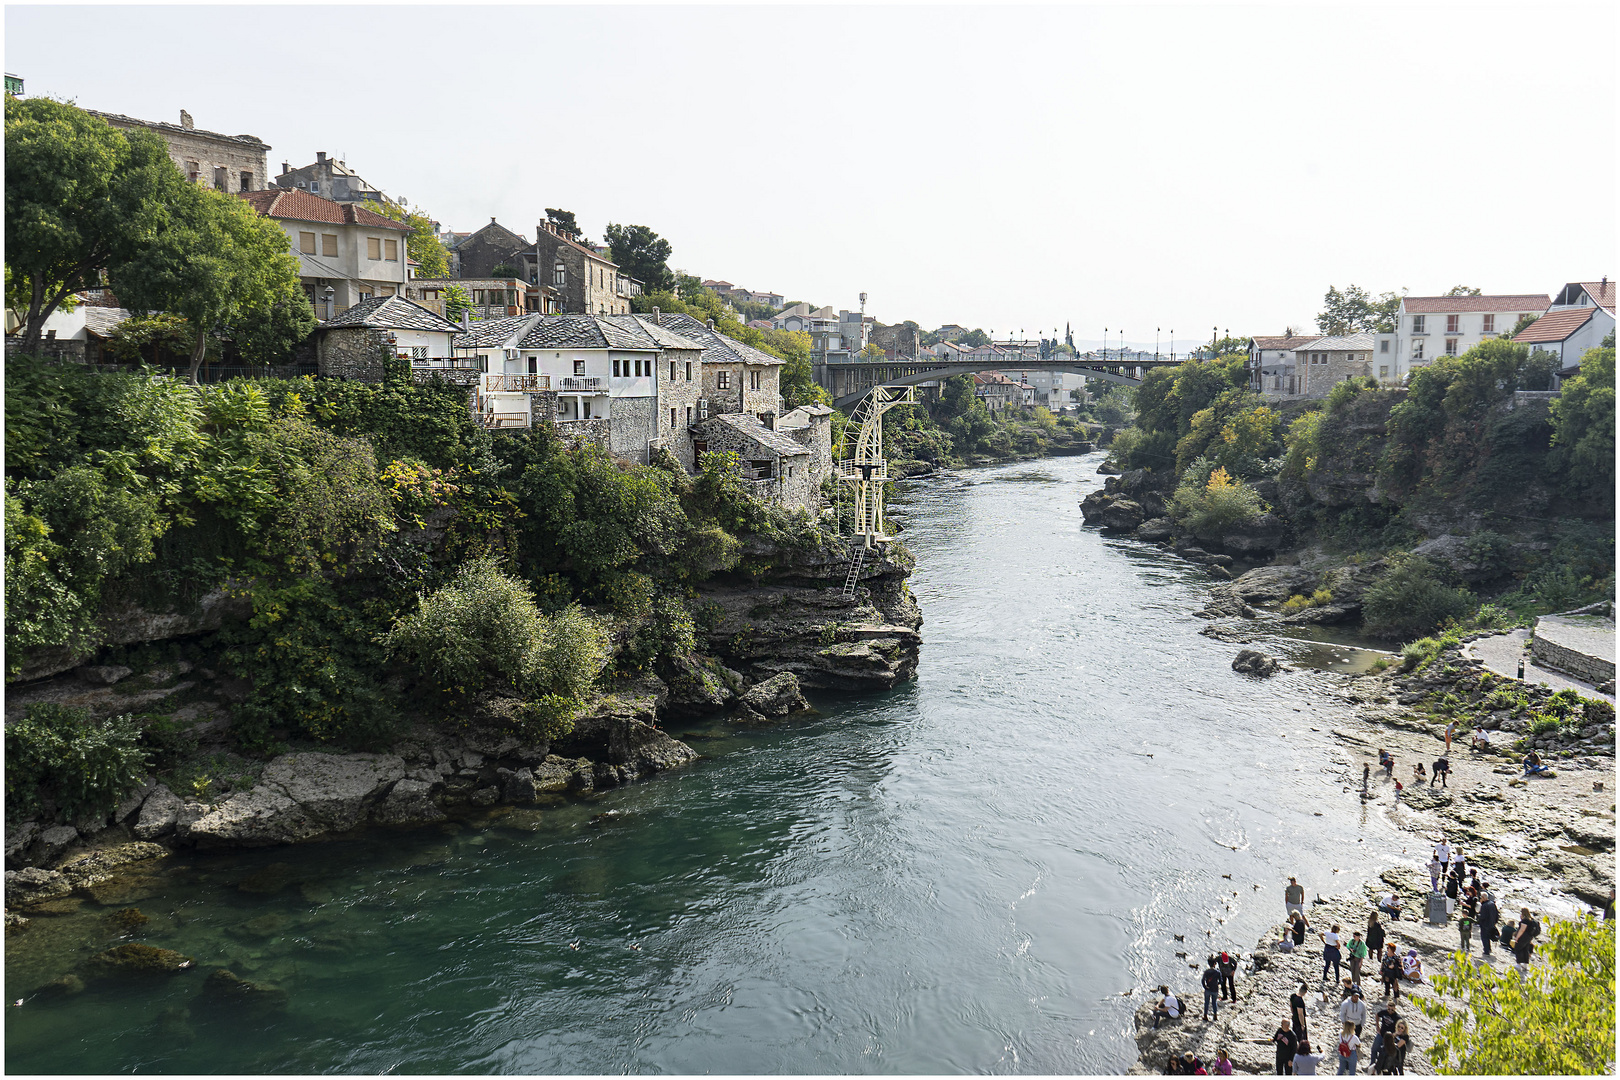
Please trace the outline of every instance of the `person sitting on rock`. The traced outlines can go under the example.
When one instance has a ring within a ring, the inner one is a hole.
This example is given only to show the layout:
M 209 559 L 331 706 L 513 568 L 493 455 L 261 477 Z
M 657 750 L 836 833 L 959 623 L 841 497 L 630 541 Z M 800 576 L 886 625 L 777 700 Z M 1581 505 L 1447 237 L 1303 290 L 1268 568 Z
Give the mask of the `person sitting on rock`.
M 1157 1028 L 1161 1020 L 1175 1020 L 1180 1018 L 1182 1009 L 1180 1002 L 1167 986 L 1160 986 L 1159 991 L 1163 996 L 1154 1011 L 1153 1029 Z
M 1471 734 L 1471 749 L 1488 751 L 1490 748 L 1489 733 L 1486 729 L 1480 728 L 1475 728 Z
M 1428 778 L 1423 764 L 1420 762 L 1414 766 L 1414 784 L 1424 784 Z
M 1524 775 L 1529 776 L 1545 771 L 1547 767 L 1542 761 L 1536 751 L 1533 749 L 1528 752 L 1523 760 L 1524 770 Z
M 1225 1047 L 1217 1049 L 1216 1059 L 1211 1068 L 1210 1074 L 1229 1076 L 1233 1074 L 1233 1066 Z
M 1400 921 L 1401 906 L 1397 896 L 1391 892 L 1385 894 L 1378 904 L 1378 909 L 1387 914 L 1395 921 Z
M 1401 960 L 1402 970 L 1402 977 L 1406 980 L 1413 983 L 1424 983 L 1422 962 L 1415 949 L 1411 949 Z
M 1378 750 L 1380 767 L 1384 769 L 1387 778 L 1391 778 L 1395 764 L 1395 759 L 1386 749 L 1382 748 Z

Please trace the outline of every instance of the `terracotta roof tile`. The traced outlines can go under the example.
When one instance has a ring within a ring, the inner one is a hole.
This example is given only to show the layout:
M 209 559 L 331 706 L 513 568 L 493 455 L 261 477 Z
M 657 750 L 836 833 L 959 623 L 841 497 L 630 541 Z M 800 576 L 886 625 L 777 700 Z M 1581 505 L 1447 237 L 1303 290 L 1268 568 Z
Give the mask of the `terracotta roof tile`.
M 1404 311 L 1409 314 L 1446 314 L 1467 313 L 1544 312 L 1550 304 L 1550 297 L 1540 294 L 1505 294 L 1501 295 L 1462 296 L 1455 297 L 1435 296 L 1422 297 L 1409 296 L 1404 299 Z
M 283 190 L 271 188 L 259 191 L 240 193 L 239 197 L 248 202 L 260 214 L 272 218 L 360 226 L 410 232 L 409 226 L 352 204 L 339 203 L 301 190 Z
M 1513 338 L 1514 342 L 1537 343 L 1548 343 L 1564 341 L 1590 320 L 1596 308 L 1585 307 L 1566 309 L 1550 312 L 1540 317 Z
M 1605 281 L 1597 282 L 1586 282 L 1580 283 L 1590 296 L 1601 306 L 1611 313 L 1615 314 L 1615 281 Z
M 1295 334 L 1287 336 L 1252 337 L 1256 348 L 1262 350 L 1291 350 L 1299 347 L 1306 342 L 1314 339 L 1308 336 L 1300 334 Z

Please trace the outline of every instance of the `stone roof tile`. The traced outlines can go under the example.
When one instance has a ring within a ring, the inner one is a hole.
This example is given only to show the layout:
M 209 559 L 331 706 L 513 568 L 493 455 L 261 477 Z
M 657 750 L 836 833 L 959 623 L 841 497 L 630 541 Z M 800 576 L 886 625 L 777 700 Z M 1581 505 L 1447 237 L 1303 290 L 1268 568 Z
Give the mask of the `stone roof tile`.
M 355 305 L 324 323 L 322 328 L 353 327 L 365 327 L 383 329 L 409 329 L 433 332 L 446 332 L 459 335 L 463 330 L 460 326 L 443 318 L 432 311 L 401 296 L 395 295 L 386 297 L 374 297 Z

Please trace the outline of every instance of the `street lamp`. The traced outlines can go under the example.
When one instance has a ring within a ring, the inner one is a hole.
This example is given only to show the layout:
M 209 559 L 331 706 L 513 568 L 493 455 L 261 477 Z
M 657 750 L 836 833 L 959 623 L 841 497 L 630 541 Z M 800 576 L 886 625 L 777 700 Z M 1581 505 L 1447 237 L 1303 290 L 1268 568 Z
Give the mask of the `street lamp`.
M 1106 345 L 1109 332 L 1109 328 L 1105 328 L 1105 332 L 1102 346 L 1103 356 L 1102 358 L 1105 363 L 1107 360 L 1107 349 Z
M 1156 361 L 1160 359 L 1160 336 L 1161 328 L 1156 327 L 1155 359 Z
M 326 320 L 330 320 L 333 316 L 333 305 L 335 294 L 335 289 L 330 285 L 328 285 L 322 290 L 321 295 L 326 307 Z

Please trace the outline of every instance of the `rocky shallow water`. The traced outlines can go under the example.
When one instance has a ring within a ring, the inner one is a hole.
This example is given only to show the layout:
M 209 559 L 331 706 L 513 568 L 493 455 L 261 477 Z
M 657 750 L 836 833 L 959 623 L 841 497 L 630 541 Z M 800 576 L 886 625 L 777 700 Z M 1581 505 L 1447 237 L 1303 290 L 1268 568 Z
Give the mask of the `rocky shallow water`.
M 276 849 L 149 857 L 27 910 L 28 926 L 8 941 L 7 964 L 7 1069 L 30 1072 L 701 1072 L 1123 1072 L 1137 1062 L 1136 989 L 1188 975 L 1177 938 L 1248 952 L 1277 920 L 1285 877 L 1292 872 L 1326 895 L 1420 863 L 1402 821 L 1364 806 L 1346 782 L 1355 759 L 1335 731 L 1361 731 L 1353 679 L 1297 666 L 1265 681 L 1231 671 L 1237 645 L 1201 635 L 1208 572 L 1162 551 L 1083 529 L 1078 500 L 1099 484 L 1098 455 L 940 476 L 903 494 L 894 507 L 919 564 L 910 588 L 927 619 L 916 680 L 854 697 L 811 692 L 820 716 L 771 726 L 702 719 L 670 731 L 703 757 L 638 784 L 538 794 L 539 805 L 474 807 L 433 825 Z M 139 953 L 150 964 L 116 967 L 101 954 L 137 942 L 193 961 Z M 1255 643 L 1273 653 L 1323 644 Z

